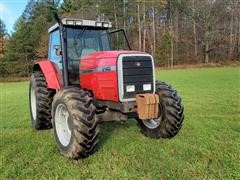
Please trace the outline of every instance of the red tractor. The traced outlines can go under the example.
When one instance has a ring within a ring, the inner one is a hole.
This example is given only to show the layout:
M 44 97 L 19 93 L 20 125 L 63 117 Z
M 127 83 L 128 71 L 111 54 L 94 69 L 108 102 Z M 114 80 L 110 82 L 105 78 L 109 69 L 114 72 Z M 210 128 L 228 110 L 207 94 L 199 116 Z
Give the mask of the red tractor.
M 32 125 L 35 130 L 54 128 L 54 133 L 57 145 L 61 153 L 71 158 L 76 159 L 89 156 L 95 151 L 99 141 L 99 123 L 106 121 L 126 121 L 130 118 L 135 118 L 139 125 L 143 134 L 152 138 L 171 138 L 175 136 L 181 128 L 184 117 L 181 99 L 177 94 L 176 90 L 172 89 L 170 85 L 155 79 L 154 61 L 152 56 L 146 53 L 131 50 L 125 33 L 122 29 L 110 32 L 111 23 L 109 22 L 75 19 L 60 19 L 56 16 L 57 23 L 49 29 L 50 38 L 49 43 L 49 51 L 48 60 L 41 61 L 35 64 L 33 70 L 30 81 L 29 98 Z

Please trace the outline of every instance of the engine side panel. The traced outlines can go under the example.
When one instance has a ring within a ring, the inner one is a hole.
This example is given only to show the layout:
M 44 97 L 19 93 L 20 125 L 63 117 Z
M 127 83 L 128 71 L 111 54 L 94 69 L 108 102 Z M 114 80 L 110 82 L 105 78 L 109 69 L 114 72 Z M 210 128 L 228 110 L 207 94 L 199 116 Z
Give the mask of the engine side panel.
M 47 82 L 48 88 L 55 89 L 59 89 L 63 87 L 62 73 L 61 72 L 58 68 L 57 64 L 54 63 L 48 60 L 44 60 L 44 61 L 37 62 L 34 66 L 34 69 L 37 69 L 38 67 L 39 66 L 45 77 Z
M 94 93 L 96 99 L 101 100 L 108 100 L 118 102 L 118 88 L 117 79 L 116 62 L 116 58 L 109 58 L 105 59 L 85 60 L 81 60 L 80 77 L 80 83 L 81 87 L 90 90 Z

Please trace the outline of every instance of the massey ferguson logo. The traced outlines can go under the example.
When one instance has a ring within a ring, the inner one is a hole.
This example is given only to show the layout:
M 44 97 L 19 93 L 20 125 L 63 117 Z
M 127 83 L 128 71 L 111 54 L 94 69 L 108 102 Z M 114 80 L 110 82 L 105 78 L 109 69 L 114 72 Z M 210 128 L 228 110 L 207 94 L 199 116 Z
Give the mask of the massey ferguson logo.
M 140 61 L 139 63 L 138 61 L 136 64 L 137 67 L 140 67 L 141 65 Z

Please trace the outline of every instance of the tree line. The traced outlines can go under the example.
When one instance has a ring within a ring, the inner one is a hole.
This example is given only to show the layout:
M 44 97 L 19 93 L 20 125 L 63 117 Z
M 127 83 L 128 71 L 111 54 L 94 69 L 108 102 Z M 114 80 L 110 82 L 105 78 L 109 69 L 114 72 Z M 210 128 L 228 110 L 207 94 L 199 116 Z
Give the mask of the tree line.
M 70 17 L 88 19 L 111 21 L 114 29 L 123 28 L 127 33 L 132 49 L 136 50 L 145 51 L 153 55 L 155 59 L 156 65 L 164 67 L 171 67 L 182 64 L 217 63 L 223 63 L 240 60 L 240 0 L 136 0 L 64 0 L 61 4 L 59 0 L 29 0 L 24 11 L 14 25 L 14 31 L 10 36 L 0 59 L 0 72 L 2 75 L 11 74 L 15 74 L 23 76 L 27 75 L 33 63 L 37 60 L 47 58 L 48 52 L 48 38 L 47 29 L 55 23 L 53 12 L 58 12 L 61 17 Z M 1 20 L 0 39 L 6 39 L 6 30 L 4 24 Z

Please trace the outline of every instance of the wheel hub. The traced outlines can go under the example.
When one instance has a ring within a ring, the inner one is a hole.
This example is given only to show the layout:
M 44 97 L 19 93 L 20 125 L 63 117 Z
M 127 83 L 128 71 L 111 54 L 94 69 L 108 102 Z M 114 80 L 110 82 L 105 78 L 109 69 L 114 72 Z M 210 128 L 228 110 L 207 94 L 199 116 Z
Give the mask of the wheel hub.
M 71 124 L 72 124 L 69 117 L 69 113 L 65 105 L 64 104 L 60 104 L 56 107 L 55 114 L 55 125 L 57 136 L 60 142 L 63 146 L 67 146 L 70 143 L 72 131 L 71 130 Z
M 160 124 L 163 118 L 163 113 L 161 112 L 163 112 L 161 104 L 159 104 L 159 117 L 157 119 L 153 119 L 145 120 L 142 121 L 144 125 L 150 129 L 154 129 L 158 127 Z
M 148 127 L 149 129 L 153 129 L 159 126 L 159 125 L 161 121 L 158 120 L 160 119 L 152 119 L 148 120 L 145 120 L 143 121 L 144 125 Z

